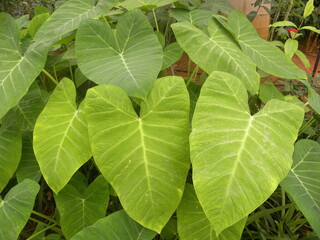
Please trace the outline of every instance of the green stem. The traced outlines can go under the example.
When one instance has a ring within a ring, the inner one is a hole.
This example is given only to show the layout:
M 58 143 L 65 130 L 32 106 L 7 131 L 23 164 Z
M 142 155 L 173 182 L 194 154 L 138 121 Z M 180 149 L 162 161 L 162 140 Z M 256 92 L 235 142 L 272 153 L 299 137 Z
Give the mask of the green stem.
M 168 15 L 168 19 L 166 24 L 165 33 L 164 31 L 164 36 L 166 40 L 166 44 L 168 41 L 167 37 L 170 21 L 171 17 L 170 19 L 170 11 L 169 9 Z
M 53 66 L 54 75 L 56 80 L 58 80 L 58 79 L 55 66 Z
M 281 189 L 282 201 L 282 206 L 285 206 L 286 204 L 286 202 L 285 197 L 286 199 L 285 191 L 282 187 Z M 282 221 L 285 217 L 285 209 L 283 209 L 282 208 L 281 213 Z
M 106 18 L 104 17 L 106 16 L 102 16 L 107 25 L 110 27 L 110 25 Z
M 43 214 L 33 210 L 32 213 L 33 214 L 45 219 L 59 226 L 59 223 L 55 220 Z
M 313 116 L 308 120 L 308 122 L 302 126 L 298 134 L 299 137 L 307 128 L 309 128 L 315 121 L 315 120 Z
M 44 69 L 42 69 L 42 72 L 56 85 L 58 85 L 58 81 L 48 72 Z
M 160 32 L 157 20 L 156 14 L 154 8 L 152 10 L 155 23 L 157 31 Z
M 74 76 L 71 64 L 70 60 L 69 59 L 69 68 L 71 79 L 74 83 L 75 81 Z
M 188 65 L 187 74 L 187 78 L 191 77 L 190 76 L 191 66 L 191 60 L 189 56 L 188 61 Z
M 186 84 L 187 88 L 193 78 L 195 77 L 197 72 L 198 72 L 199 68 L 198 64 L 193 71 L 191 75 L 187 80 Z
M 51 225 L 34 234 L 28 238 L 26 239 L 29 240 L 30 240 L 34 238 L 44 232 L 45 232 L 50 229 L 56 226 L 56 224 L 52 224 L 54 225 Z

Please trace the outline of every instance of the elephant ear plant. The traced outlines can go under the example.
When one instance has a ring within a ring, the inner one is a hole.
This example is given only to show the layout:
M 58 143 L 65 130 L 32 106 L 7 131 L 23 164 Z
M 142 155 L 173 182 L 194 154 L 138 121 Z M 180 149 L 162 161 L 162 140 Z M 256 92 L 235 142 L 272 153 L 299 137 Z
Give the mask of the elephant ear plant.
M 184 21 L 171 24 L 177 43 L 162 45 L 145 13 L 151 11 L 156 19 L 154 9 L 175 1 L 159 1 L 69 0 L 48 17 L 37 19 L 38 28 L 19 29 L 17 21 L 5 13 L 0 13 L 0 193 L 0 240 L 25 239 L 131 239 L 232 240 L 240 239 L 252 213 L 264 203 L 281 184 L 308 219 L 314 231 L 319 235 L 320 197 L 319 187 L 320 175 L 319 146 L 313 140 L 301 140 L 294 146 L 305 112 L 299 105 L 276 99 L 269 100 L 261 109 L 252 108 L 251 99 L 259 94 L 260 80 L 257 68 L 274 75 L 289 79 L 298 79 L 310 88 L 310 102 L 317 107 L 318 96 L 306 79 L 306 74 L 290 61 L 288 57 L 273 45 L 259 38 L 249 21 L 238 11 L 230 13 L 227 20 L 213 13 L 213 6 L 207 3 L 196 9 L 177 9 L 187 2 L 175 3 L 176 8 L 171 16 Z M 189 79 L 166 75 L 163 69 L 179 59 L 182 47 L 194 63 L 205 71 L 208 76 L 203 86 L 197 85 Z M 187 16 L 188 12 L 205 12 L 206 16 L 195 26 Z

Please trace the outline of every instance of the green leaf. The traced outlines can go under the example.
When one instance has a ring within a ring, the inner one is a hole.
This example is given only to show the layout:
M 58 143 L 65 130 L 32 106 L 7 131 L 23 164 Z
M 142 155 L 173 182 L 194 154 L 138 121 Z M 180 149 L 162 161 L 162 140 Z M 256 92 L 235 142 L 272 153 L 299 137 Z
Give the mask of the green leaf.
M 147 228 L 160 232 L 176 209 L 182 196 L 185 182 L 189 167 L 189 147 L 188 143 L 189 129 L 188 117 L 189 111 L 189 97 L 183 79 L 179 77 L 166 77 L 157 80 L 146 101 L 141 103 L 140 118 L 136 113 L 130 100 L 122 89 L 109 85 L 99 86 L 89 90 L 86 99 L 86 111 L 88 123 L 90 141 L 95 161 L 100 171 L 116 191 L 123 207 L 132 218 Z
M 60 215 L 60 221 L 61 227 L 65 237 L 69 239 L 78 232 L 88 226 L 92 225 L 97 221 L 105 216 L 105 215 L 109 200 L 109 186 L 106 180 L 102 176 L 98 176 L 89 186 L 85 186 L 85 191 L 79 191 L 74 187 L 70 184 L 61 190 L 58 195 L 55 195 L 55 199 Z M 82 184 L 80 181 L 78 184 Z
M 296 96 L 288 95 L 284 97 L 284 100 L 287 102 L 294 104 L 303 108 L 306 113 L 310 111 L 310 109 L 306 106 L 304 102 L 299 99 L 299 96 Z
M 34 151 L 42 173 L 50 188 L 57 193 L 65 186 L 72 176 L 91 156 L 91 152 L 88 137 L 86 118 L 83 107 L 83 102 L 78 108 L 75 101 L 76 99 L 76 92 L 74 84 L 71 80 L 64 78 L 58 85 L 51 96 L 45 108 L 39 116 L 34 129 Z
M 298 28 L 295 23 L 294 23 L 290 21 L 279 21 L 275 23 L 269 25 L 269 27 L 285 27 L 292 26 L 296 28 Z
M 50 15 L 50 10 L 46 7 L 39 5 L 40 6 L 36 6 L 35 5 L 34 10 L 35 15 L 41 15 L 39 14 L 49 13 Z
M 289 173 L 286 177 L 281 183 L 281 185 L 289 194 L 302 212 L 310 224 L 313 230 L 317 233 L 318 237 L 320 237 L 320 188 L 319 184 L 320 180 L 320 157 L 319 159 L 320 151 L 320 146 L 317 142 L 310 140 L 304 139 L 296 142 L 295 149 L 293 159 L 293 164 L 292 168 Z
M 28 33 L 33 39 L 36 33 L 43 24 L 50 16 L 50 14 L 48 13 L 42 13 L 44 14 L 37 15 L 33 17 L 28 26 Z
M 300 81 L 303 83 L 307 86 L 308 90 L 308 102 L 311 107 L 319 114 L 320 114 L 320 96 L 313 88 L 308 81 Z
M 16 175 L 18 182 L 22 182 L 25 179 L 29 179 L 33 180 L 37 182 L 41 179 L 41 174 L 40 169 L 33 151 L 32 133 L 28 133 L 23 136 L 22 141 L 22 150 L 21 159 L 18 167 L 16 173 Z
M 178 234 L 177 227 L 177 220 L 173 218 L 171 218 L 166 225 L 162 230 L 161 233 L 161 237 L 166 240 L 172 240 L 177 239 Z
M 189 22 L 194 25 L 202 27 L 207 27 L 208 22 L 209 20 L 212 16 L 212 12 L 210 11 L 198 9 L 192 10 L 191 11 L 184 9 L 176 8 L 174 8 L 170 10 L 170 14 L 172 18 L 173 16 L 177 21 L 181 22 L 185 21 Z
M 302 62 L 307 69 L 311 69 L 310 61 L 309 60 L 304 53 L 299 50 L 298 49 L 295 53 L 297 56 Z
M 260 85 L 259 96 L 262 102 L 266 103 L 271 100 L 274 99 L 276 99 L 284 101 L 284 97 L 280 91 L 271 83 L 264 83 Z
M 305 29 L 310 30 L 318 34 L 320 34 L 320 29 L 318 29 L 312 26 L 305 26 L 301 28 L 301 30 Z
M 258 67 L 264 71 L 279 77 L 290 79 L 306 79 L 306 73 L 300 69 L 292 62 L 288 58 L 281 50 L 276 47 L 271 43 L 264 40 L 260 37 L 249 20 L 239 11 L 234 11 L 229 15 L 228 22 L 234 33 L 242 49 L 255 63 Z
M 173 42 L 175 43 L 172 43 L 166 47 L 164 48 L 164 52 L 163 61 L 161 69 L 165 69 L 169 67 L 180 59 L 183 53 L 183 50 L 182 50 L 177 42 Z
M 155 237 L 156 233 L 148 229 L 143 227 L 130 218 L 124 210 L 120 210 L 98 221 L 91 226 L 86 228 L 74 236 L 71 240 L 86 240 L 90 239 L 105 240 L 113 240 L 117 239 L 126 240 L 151 240 Z
M 125 0 L 125 1 L 120 3 L 122 7 L 127 8 L 125 9 L 131 10 L 136 8 L 152 6 L 152 8 L 160 7 L 166 5 L 170 4 L 176 1 L 177 0 L 138 0 L 140 1 L 134 0 Z
M 200 8 L 207 10 L 209 10 L 213 12 L 214 13 L 223 12 L 221 13 L 229 14 L 233 9 L 232 4 L 231 6 L 230 1 L 220 0 L 207 0 L 202 4 L 201 3 Z
M 0 192 L 2 191 L 9 181 L 14 174 L 19 164 L 20 159 L 21 155 L 22 143 L 22 139 L 20 131 L 20 122 L 16 120 L 12 117 L 6 117 L 3 121 L 0 130 L 0 177 Z
M 211 19 L 208 23 L 208 29 L 209 35 L 194 26 L 190 23 L 185 22 L 172 24 L 172 27 L 176 38 L 179 44 L 182 48 L 197 65 L 209 74 L 212 72 L 217 70 L 232 73 L 238 76 L 243 82 L 248 90 L 253 93 L 257 93 L 259 88 L 259 83 L 260 81 L 259 76 L 256 72 L 256 67 L 254 64 L 241 50 L 230 34 L 215 19 Z
M 49 96 L 49 94 L 39 88 L 38 84 L 34 82 L 30 87 L 29 90 L 25 96 L 21 99 L 19 103 L 14 109 L 15 113 L 21 118 L 21 130 L 24 132 L 30 131 L 31 132 L 33 131 L 35 123 L 39 114 L 40 114 L 44 107 L 46 103 Z
M 5 13 L 0 13 L 0 87 L 0 119 L 13 107 L 18 104 L 20 100 L 27 92 L 32 83 L 42 70 L 46 60 L 47 48 L 43 45 L 35 43 L 30 46 L 22 56 L 19 40 L 20 38 L 17 25 L 14 19 L 9 15 Z
M 284 49 L 285 53 L 289 58 L 290 59 L 291 59 L 298 49 L 298 44 L 299 44 L 297 40 L 294 40 L 290 38 L 288 39 L 287 40 L 284 45 Z
M 27 14 L 25 15 L 24 15 L 16 19 L 15 20 L 18 26 L 18 29 L 21 30 L 23 29 L 21 28 L 27 28 L 30 22 L 29 19 L 29 15 Z
M 43 24 L 37 33 L 34 38 L 35 41 L 44 42 L 51 44 L 57 41 L 66 34 L 77 29 L 81 21 L 91 18 L 100 16 L 100 15 L 104 14 L 117 4 L 117 0 L 68 0 L 54 12 L 51 16 L 48 21 Z
M 75 83 L 77 87 L 81 86 L 83 84 L 88 80 L 82 73 L 79 68 L 76 68 L 75 71 Z
M 309 0 L 306 4 L 303 15 L 304 18 L 306 18 L 311 15 L 314 9 L 314 0 Z
M 277 100 L 270 100 L 261 111 L 251 117 L 248 105 L 248 95 L 242 82 L 236 77 L 230 74 L 222 72 L 214 72 L 208 78 L 204 84 L 196 107 L 193 119 L 193 128 L 190 138 L 191 159 L 193 167 L 193 181 L 197 195 L 205 213 L 217 234 L 245 217 L 264 202 L 274 191 L 290 169 L 292 162 L 293 144 L 297 137 L 304 115 L 303 109 L 293 104 Z
M 187 184 L 185 188 L 184 194 L 178 209 L 177 211 L 178 225 L 178 232 L 181 240 L 198 240 L 202 239 L 209 240 L 235 240 L 240 239 L 246 222 L 246 217 L 234 225 L 225 230 L 217 237 L 213 227 L 211 225 L 204 212 L 203 211 L 193 187 L 191 184 Z
M 1 221 L 0 230 L 0 239 L 9 240 L 14 240 L 18 239 L 20 233 L 24 227 L 28 220 L 31 214 L 36 196 L 40 188 L 38 184 L 32 180 L 26 179 L 11 189 L 3 200 L 2 200 L 0 196 L 0 217 Z
M 109 84 L 118 86 L 122 88 L 131 96 L 142 98 L 146 97 L 158 75 L 161 69 L 163 54 L 162 48 L 148 20 L 140 10 L 133 10 L 126 13 L 119 19 L 114 36 L 113 30 L 104 22 L 96 20 L 88 20 L 83 22 L 79 28 L 76 38 L 76 51 L 79 67 L 83 74 L 91 80 L 98 84 Z

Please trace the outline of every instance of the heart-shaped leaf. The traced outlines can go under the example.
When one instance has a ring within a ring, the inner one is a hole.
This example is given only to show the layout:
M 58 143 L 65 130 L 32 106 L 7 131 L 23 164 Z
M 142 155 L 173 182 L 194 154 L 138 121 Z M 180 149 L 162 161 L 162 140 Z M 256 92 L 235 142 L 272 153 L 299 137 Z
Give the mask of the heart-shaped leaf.
M 248 91 L 254 93 L 258 93 L 260 79 L 257 73 L 255 64 L 243 53 L 238 45 L 233 38 L 215 18 L 208 21 L 208 34 L 188 22 L 184 22 L 172 24 L 172 27 L 176 38 L 179 44 L 182 48 L 197 65 L 209 74 L 214 71 L 223 71 L 231 73 L 239 77 L 245 85 Z
M 290 169 L 292 163 L 293 145 L 296 138 L 304 116 L 304 110 L 296 105 L 277 100 L 270 100 L 261 111 L 252 116 L 250 114 L 246 89 L 238 78 L 230 74 L 222 72 L 214 72 L 208 78 L 202 88 L 193 119 L 193 129 L 190 137 L 191 151 L 191 157 L 193 168 L 193 180 L 196 192 L 204 211 L 217 234 L 242 219 L 259 206 L 270 196 Z
M 91 152 L 88 137 L 86 118 L 83 107 L 83 102 L 78 108 L 76 104 L 76 90 L 72 81 L 65 77 L 57 86 L 50 98 L 46 106 L 38 118 L 34 130 L 34 151 L 42 173 L 46 181 L 52 190 L 57 193 L 65 186 L 72 176 L 91 156 Z
M 172 8 L 170 11 L 170 16 L 174 17 L 176 20 L 180 22 L 187 21 L 197 26 L 203 27 L 207 27 L 208 22 L 210 18 L 211 18 L 213 13 L 210 11 L 198 9 L 192 10 L 190 11 L 185 9 L 177 8 Z
M 67 1 L 55 11 L 52 15 L 41 27 L 37 32 L 34 38 L 35 41 L 42 42 L 46 42 L 47 44 L 51 44 L 55 42 L 60 38 L 66 34 L 72 31 L 77 29 L 81 21 L 90 18 L 99 16 L 107 12 L 117 4 L 117 0 L 71 0 Z
M 228 22 L 230 27 L 233 31 L 242 49 L 251 59 L 259 68 L 268 73 L 281 77 L 291 79 L 306 79 L 306 75 L 304 71 L 300 69 L 279 49 L 273 44 L 262 39 L 258 34 L 254 28 L 251 22 L 239 11 L 234 11 L 229 15 Z
M 24 227 L 28 220 L 31 214 L 34 204 L 35 198 L 40 188 L 38 184 L 32 180 L 26 179 L 11 189 L 3 200 L 2 200 L 0 195 L 0 217 L 1 221 L 0 228 L 0 239 L 7 240 L 14 240 L 18 239 L 20 233 Z
M 4 13 L 0 13 L 0 87 L 0 119 L 13 107 L 18 104 L 20 100 L 27 92 L 32 83 L 39 74 L 44 66 L 46 59 L 47 47 L 42 44 L 35 43 L 29 46 L 29 47 L 23 55 L 20 46 L 20 37 L 17 24 L 13 18 L 8 14 Z
M 183 53 L 183 51 L 180 47 L 177 42 L 174 42 L 164 48 L 163 62 L 162 65 L 161 69 L 165 69 L 169 67 L 180 59 Z
M 84 185 L 83 187 L 84 191 L 79 192 L 76 188 L 71 185 L 76 183 L 74 182 L 70 183 L 60 191 L 58 195 L 55 195 L 55 199 L 60 215 L 60 219 L 61 227 L 65 237 L 69 239 L 75 234 L 80 231 L 86 227 L 91 225 L 101 218 L 105 217 L 105 215 L 109 200 L 109 186 L 106 180 L 102 176 L 98 176 L 89 186 Z M 82 181 L 77 181 L 76 184 L 79 185 L 83 185 Z
M 316 233 L 320 237 L 320 165 L 320 146 L 317 142 L 310 140 L 305 139 L 297 142 L 295 146 L 293 161 L 293 165 L 289 173 L 286 177 L 281 183 L 281 186 L 288 192 L 304 215 Z
M 150 240 L 154 238 L 156 233 L 150 230 L 143 227 L 130 218 L 124 210 L 120 210 L 98 221 L 91 226 L 86 228 L 74 236 L 71 240 L 83 240 L 94 239 L 113 240 L 117 239 L 126 240 Z
M 91 145 L 95 161 L 101 172 L 116 191 L 125 210 L 131 217 L 142 225 L 155 231 L 160 232 L 176 209 L 182 196 L 185 181 L 189 166 L 189 149 L 188 144 L 189 126 L 188 122 L 189 102 L 188 94 L 183 79 L 179 77 L 166 77 L 157 80 L 148 97 L 147 101 L 141 103 L 140 117 L 136 113 L 131 102 L 123 90 L 117 87 L 106 85 L 93 88 L 88 91 L 86 99 L 86 111 Z
M 193 187 L 191 184 L 187 184 L 185 188 L 184 194 L 178 209 L 177 211 L 178 225 L 178 230 L 179 236 L 181 240 L 198 240 L 202 239 L 211 240 L 240 240 L 246 221 L 246 217 L 230 227 L 226 229 L 217 237 L 214 230 L 202 209 Z
M 19 164 L 20 159 L 21 155 L 22 143 L 22 138 L 20 130 L 20 122 L 15 119 L 15 115 L 7 115 L 5 119 L 4 119 L 0 128 L 0 192 L 2 191 L 9 181 L 14 174 Z
M 98 84 L 109 84 L 118 86 L 124 89 L 128 95 L 140 98 L 146 98 L 161 69 L 163 54 L 162 48 L 148 20 L 142 12 L 136 9 L 128 12 L 119 19 L 115 33 L 106 23 L 96 20 L 88 20 L 83 22 L 80 26 L 76 36 L 76 51 L 79 67 L 82 73 L 91 80 Z

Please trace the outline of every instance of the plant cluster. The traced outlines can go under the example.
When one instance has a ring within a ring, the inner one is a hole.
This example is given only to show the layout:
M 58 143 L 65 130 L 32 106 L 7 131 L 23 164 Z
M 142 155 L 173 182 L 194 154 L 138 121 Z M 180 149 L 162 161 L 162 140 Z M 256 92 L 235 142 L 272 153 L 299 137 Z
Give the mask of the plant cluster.
M 5 13 L 0 13 L 0 197 L 0 240 L 31 239 L 122 239 L 212 240 L 261 239 L 317 239 L 320 235 L 320 148 L 317 138 L 319 131 L 314 127 L 319 120 L 320 98 L 303 70 L 299 69 L 288 56 L 273 44 L 261 39 L 248 19 L 239 11 L 232 11 L 229 3 L 222 0 L 209 1 L 187 0 L 124 0 L 68 0 L 53 13 L 45 7 L 35 8 L 35 16 L 30 20 L 28 14 L 16 19 Z M 184 51 L 196 66 L 186 79 L 178 76 L 169 76 L 166 70 L 181 57 Z M 260 83 L 260 76 L 266 73 L 288 80 L 290 94 L 283 95 L 272 83 Z M 294 83 L 298 81 L 308 92 L 307 102 L 302 102 L 300 96 L 292 95 Z M 200 84 L 194 81 L 199 69 L 204 71 Z

